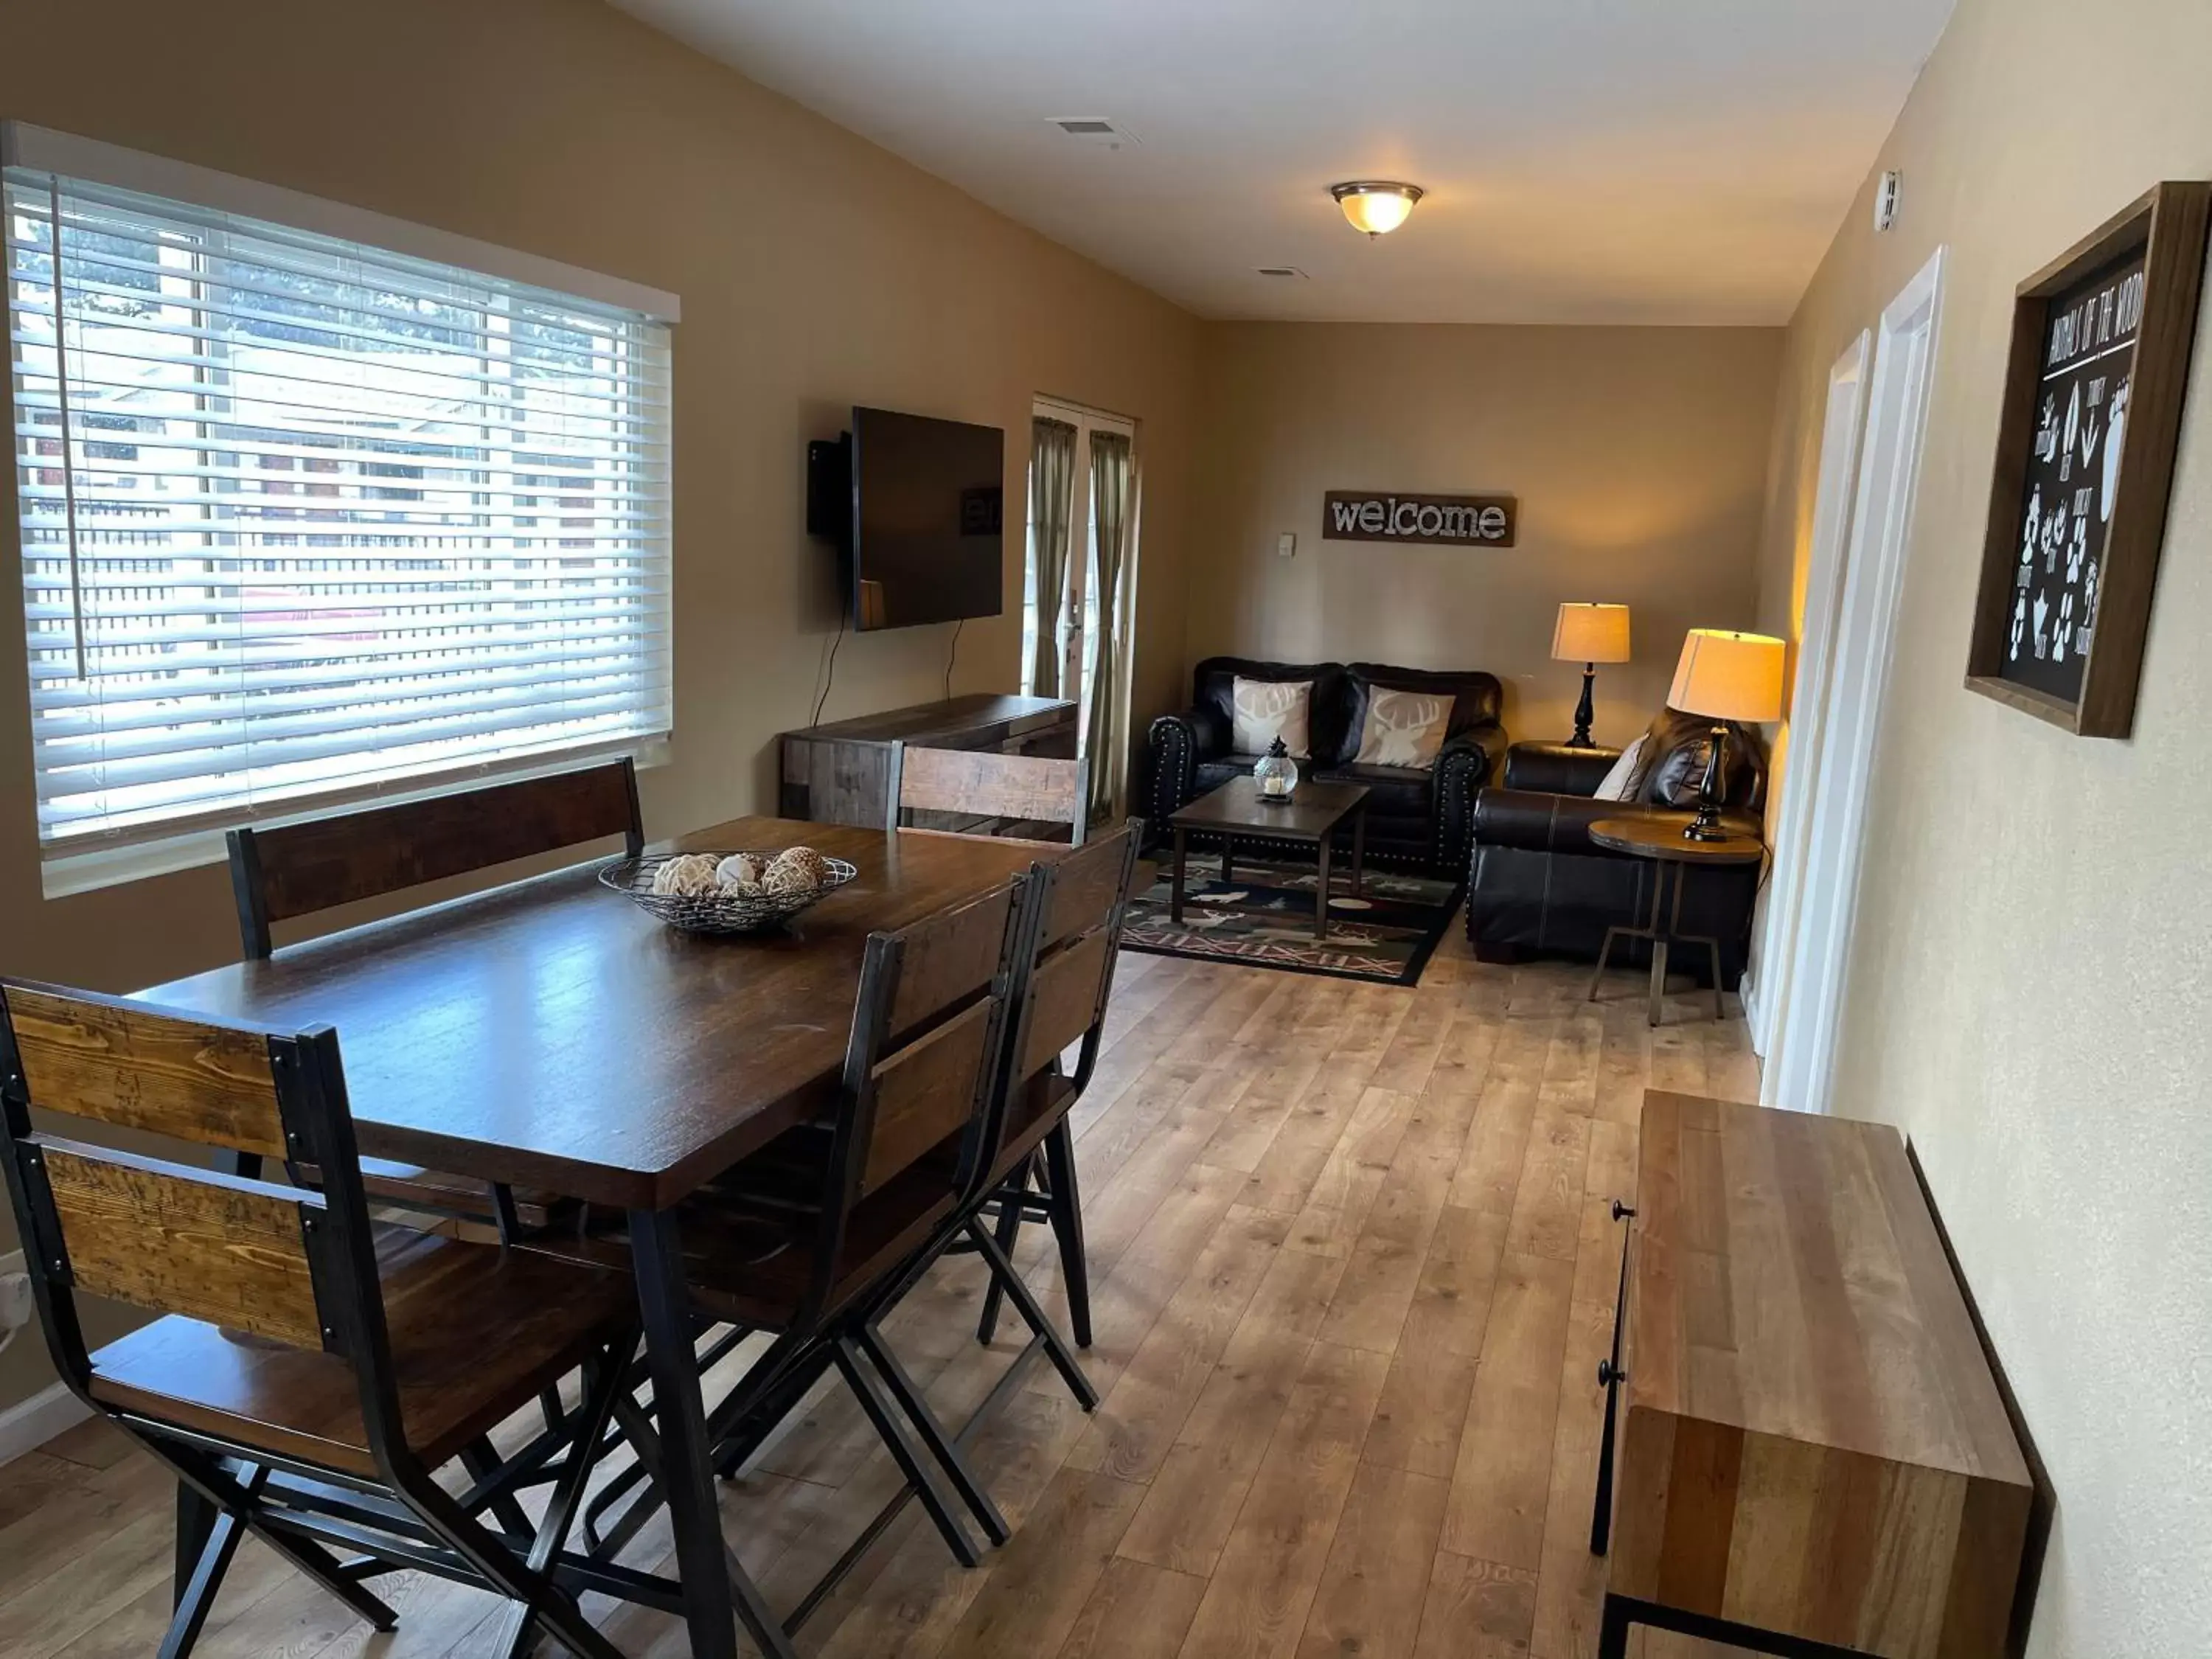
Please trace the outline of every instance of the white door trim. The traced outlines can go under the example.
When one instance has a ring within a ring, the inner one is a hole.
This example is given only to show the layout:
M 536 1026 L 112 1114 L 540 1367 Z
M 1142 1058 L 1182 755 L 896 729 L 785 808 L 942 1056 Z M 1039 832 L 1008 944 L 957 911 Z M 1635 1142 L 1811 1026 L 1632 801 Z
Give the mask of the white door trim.
M 1814 1113 L 1829 1110 L 1849 951 L 1857 901 L 1875 743 L 1891 659 L 1936 343 L 1945 249 L 1940 248 L 1884 311 L 1877 331 L 1866 430 L 1848 534 L 1835 645 L 1814 777 L 1796 936 L 1762 1079 L 1762 1101 Z
M 1790 994 L 1790 969 L 1800 920 L 1812 800 L 1830 684 L 1845 554 L 1865 410 L 1871 332 L 1863 330 L 1831 366 L 1809 554 L 1774 842 L 1774 863 L 1763 912 L 1763 925 L 1743 995 L 1755 1052 L 1767 1055 Z

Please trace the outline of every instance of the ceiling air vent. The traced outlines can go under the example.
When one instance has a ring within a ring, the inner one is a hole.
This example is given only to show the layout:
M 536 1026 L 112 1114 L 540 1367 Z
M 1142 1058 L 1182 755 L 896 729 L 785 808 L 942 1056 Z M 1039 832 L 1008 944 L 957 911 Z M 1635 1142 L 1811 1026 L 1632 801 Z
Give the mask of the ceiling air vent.
M 1090 143 L 1101 144 L 1114 149 L 1139 142 L 1135 136 L 1106 118 L 1096 117 L 1052 118 L 1050 123 L 1066 135 Z
M 1257 274 L 1266 277 L 1279 279 L 1306 280 L 1306 273 L 1295 267 L 1284 265 L 1279 266 L 1257 268 Z

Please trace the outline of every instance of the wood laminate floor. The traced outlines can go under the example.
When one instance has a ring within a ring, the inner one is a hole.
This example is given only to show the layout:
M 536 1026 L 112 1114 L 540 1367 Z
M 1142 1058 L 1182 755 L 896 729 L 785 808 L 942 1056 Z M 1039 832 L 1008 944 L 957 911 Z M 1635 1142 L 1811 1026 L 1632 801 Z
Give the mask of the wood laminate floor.
M 1757 1076 L 1741 1019 L 1713 1022 L 1706 998 L 1678 994 L 1662 1029 L 1646 1027 L 1641 975 L 1610 975 L 1598 1004 L 1582 1001 L 1586 969 L 1478 965 L 1456 935 L 1414 990 L 1126 953 L 1100 1071 L 1077 1114 L 1097 1329 L 1087 1365 L 1104 1402 L 1087 1417 L 1043 1366 L 978 1441 L 975 1455 L 1016 1532 L 978 1571 L 960 1570 L 913 1505 L 799 1637 L 806 1655 L 1186 1659 L 1575 1659 L 1594 1653 L 1601 1565 L 1586 1551 L 1601 1407 L 1595 1370 L 1608 1338 L 1621 1240 L 1607 1205 L 1633 1195 L 1638 1114 L 1645 1085 L 1753 1099 Z M 94 1423 L 0 1470 L 0 1652 L 15 1659 L 153 1654 L 170 1606 L 171 1488 L 144 1456 Z M 896 1483 L 850 1401 L 825 1391 L 794 1416 L 745 1479 L 723 1488 L 728 1534 L 777 1606 L 789 1607 Z M 487 1595 L 412 1576 L 380 1581 L 402 1623 L 380 1638 L 249 1540 L 198 1650 L 207 1657 L 439 1659 L 483 1652 L 497 1605 Z M 975 1262 L 945 1261 L 885 1328 L 946 1418 L 957 1420 L 984 1395 L 1017 1344 L 975 1342 Z M 673 1620 L 623 1607 L 595 1610 L 626 1654 L 680 1656 L 686 1644 Z M 1030 1229 L 1019 1255 L 1032 1281 L 1061 1305 L 1045 1230 Z M 655 1565 L 666 1536 L 648 1528 L 626 1559 Z M 1711 1651 L 1651 1634 L 1646 1656 Z

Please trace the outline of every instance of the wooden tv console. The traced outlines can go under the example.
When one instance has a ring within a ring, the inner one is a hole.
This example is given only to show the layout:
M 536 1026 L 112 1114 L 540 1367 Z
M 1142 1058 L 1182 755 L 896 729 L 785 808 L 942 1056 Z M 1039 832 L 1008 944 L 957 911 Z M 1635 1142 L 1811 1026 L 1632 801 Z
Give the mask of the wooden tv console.
M 2029 1468 L 1923 1189 L 1894 1127 L 1653 1091 L 1644 1097 L 1636 1203 L 1614 1208 L 1629 1223 L 1612 1358 L 1599 1374 L 1608 1395 L 1592 1550 L 1610 1554 L 1599 1656 L 1620 1659 L 1634 1623 L 1801 1659 L 1848 1653 L 1923 1659 L 2005 1653 L 2034 1496 Z
M 969 695 L 785 732 L 781 736 L 779 815 L 787 818 L 872 827 L 886 823 L 889 746 L 895 740 L 936 749 L 983 750 L 1059 757 L 1076 755 L 1079 712 L 1073 701 L 997 694 Z

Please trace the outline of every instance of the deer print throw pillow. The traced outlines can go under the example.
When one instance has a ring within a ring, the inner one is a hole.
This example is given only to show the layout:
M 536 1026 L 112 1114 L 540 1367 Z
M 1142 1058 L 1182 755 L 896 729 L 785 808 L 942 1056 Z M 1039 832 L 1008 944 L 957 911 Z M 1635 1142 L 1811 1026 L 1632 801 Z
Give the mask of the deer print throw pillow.
M 1370 694 L 1356 763 L 1423 769 L 1433 765 L 1444 740 L 1453 706 L 1451 697 L 1374 688 Z
M 1300 759 L 1309 758 L 1309 721 L 1312 683 L 1250 680 L 1238 676 L 1233 682 L 1233 750 L 1239 754 L 1265 755 L 1279 735 L 1291 755 Z

